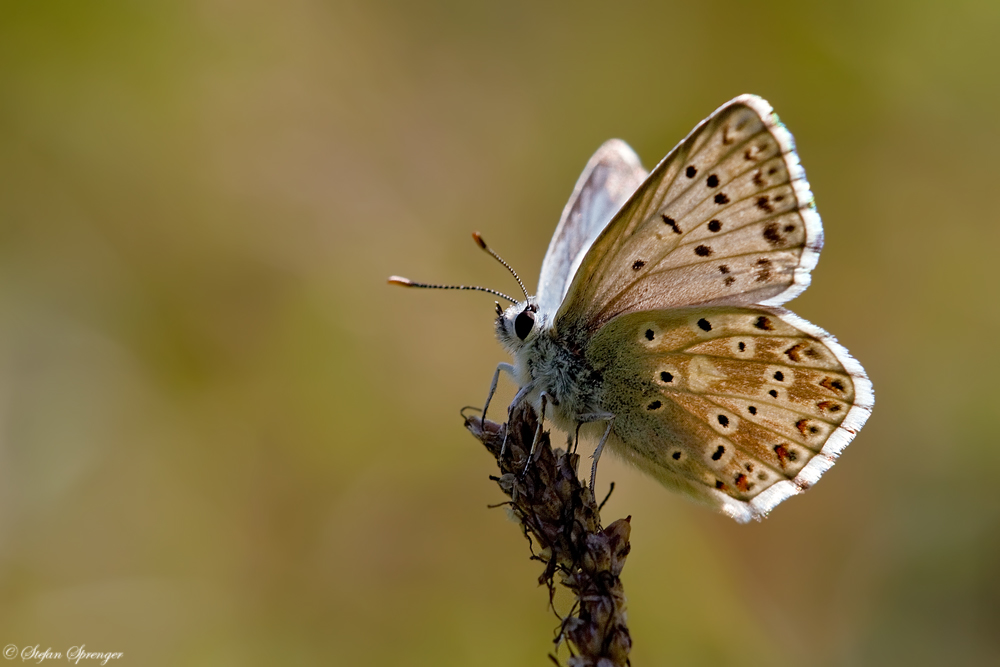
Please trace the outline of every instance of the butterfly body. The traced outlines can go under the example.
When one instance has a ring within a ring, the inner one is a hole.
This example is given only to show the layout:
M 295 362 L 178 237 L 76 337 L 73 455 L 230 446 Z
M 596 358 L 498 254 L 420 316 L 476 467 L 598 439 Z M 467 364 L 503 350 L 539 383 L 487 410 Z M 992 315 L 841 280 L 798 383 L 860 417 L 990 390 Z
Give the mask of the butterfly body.
M 546 417 L 552 419 L 558 428 L 573 431 L 578 423 L 591 421 L 588 416 L 606 412 L 601 408 L 604 388 L 600 371 L 586 353 L 588 341 L 568 337 L 552 327 L 549 314 L 535 312 L 534 325 L 523 341 L 516 333 L 516 318 L 537 304 L 530 300 L 512 306 L 496 318 L 497 337 L 514 359 L 512 375 L 521 388 L 529 388 L 522 399 L 531 403 L 538 411 L 542 411 L 541 396 L 546 395 Z
M 731 100 L 700 124 L 647 175 L 634 152 L 618 139 L 605 143 L 590 160 L 565 208 L 543 262 L 538 294 L 497 313 L 496 334 L 515 362 L 498 366 L 486 403 L 488 409 L 501 370 L 512 374 L 520 389 L 509 410 L 525 400 L 564 431 L 600 437 L 594 463 L 605 446 L 662 482 L 743 522 L 763 517 L 780 502 L 807 489 L 821 477 L 865 423 L 874 403 L 871 383 L 861 366 L 830 334 L 779 306 L 806 289 L 823 243 L 823 229 L 791 136 L 763 99 L 748 94 Z

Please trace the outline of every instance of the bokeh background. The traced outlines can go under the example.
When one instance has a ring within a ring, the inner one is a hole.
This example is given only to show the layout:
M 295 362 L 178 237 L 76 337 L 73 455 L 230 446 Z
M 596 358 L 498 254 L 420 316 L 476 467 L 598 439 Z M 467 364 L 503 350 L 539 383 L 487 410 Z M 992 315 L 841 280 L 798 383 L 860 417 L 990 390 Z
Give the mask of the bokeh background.
M 998 225 L 1000 2 L 978 2 L 538 2 L 97 1 L 1 3 L 0 11 L 0 644 L 124 652 L 120 665 L 545 665 L 556 623 L 524 540 L 503 513 L 488 454 L 463 430 L 458 408 L 481 402 L 502 351 L 492 338 L 493 302 L 487 295 L 405 291 L 385 285 L 387 275 L 515 290 L 514 283 L 468 237 L 478 229 L 534 286 L 549 237 L 580 170 L 602 140 L 623 137 L 651 167 L 704 116 L 738 93 L 767 97 L 795 135 L 827 229 L 827 244 L 809 290 L 790 307 L 836 334 L 870 372 L 878 400 L 869 424 L 822 483 L 757 525 L 741 526 L 665 492 L 655 483 L 605 457 L 601 480 L 618 482 L 604 518 L 632 515 L 633 550 L 624 574 L 637 665 L 980 665 L 1000 662 L 1000 515 Z

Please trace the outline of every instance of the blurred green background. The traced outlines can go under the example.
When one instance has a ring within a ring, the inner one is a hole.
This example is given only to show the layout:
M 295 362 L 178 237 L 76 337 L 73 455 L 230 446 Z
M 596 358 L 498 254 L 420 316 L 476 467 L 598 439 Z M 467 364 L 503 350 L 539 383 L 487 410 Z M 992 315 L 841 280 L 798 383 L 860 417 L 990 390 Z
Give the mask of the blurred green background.
M 600 479 L 618 482 L 604 519 L 632 514 L 633 550 L 624 573 L 636 665 L 980 665 L 1000 662 L 1000 447 L 997 442 L 1000 306 L 997 294 L 1000 14 L 998 2 L 621 2 L 245 2 L 206 0 L 198 2 L 1 2 L 0 21 L 0 644 L 125 652 L 120 665 L 545 665 L 555 624 L 524 539 L 499 509 L 491 459 L 462 427 L 459 407 L 482 402 L 495 364 L 506 357 L 492 335 L 493 305 L 489 296 L 407 291 L 386 286 L 387 275 L 515 290 L 514 283 L 468 237 L 476 229 L 534 285 L 548 241 L 580 169 L 602 140 L 623 137 L 651 167 L 704 116 L 738 93 L 767 97 L 795 135 L 827 229 L 827 244 L 810 289 L 790 307 L 835 334 L 869 370 L 877 396 L 873 418 L 833 471 L 812 491 L 783 505 L 763 524 L 741 526 L 681 499 L 606 456 Z

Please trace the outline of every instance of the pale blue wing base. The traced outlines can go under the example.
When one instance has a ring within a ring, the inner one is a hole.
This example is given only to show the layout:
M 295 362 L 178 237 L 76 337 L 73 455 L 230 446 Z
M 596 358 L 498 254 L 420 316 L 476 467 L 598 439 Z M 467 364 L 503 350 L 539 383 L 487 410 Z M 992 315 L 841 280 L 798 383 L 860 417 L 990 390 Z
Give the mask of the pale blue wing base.
M 591 158 L 577 182 L 570 198 L 565 207 L 542 264 L 537 295 L 539 310 L 552 316 L 557 310 L 582 259 L 594 241 L 626 201 L 646 178 L 647 174 L 634 151 L 621 140 L 613 139 L 604 143 Z

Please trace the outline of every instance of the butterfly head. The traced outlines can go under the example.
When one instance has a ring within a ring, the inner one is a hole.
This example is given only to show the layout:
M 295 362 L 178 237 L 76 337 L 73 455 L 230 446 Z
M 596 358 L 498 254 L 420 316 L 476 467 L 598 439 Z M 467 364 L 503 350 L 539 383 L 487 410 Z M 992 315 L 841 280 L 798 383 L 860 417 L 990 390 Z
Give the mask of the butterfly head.
M 496 331 L 498 339 L 507 349 L 514 350 L 520 348 L 527 341 L 535 336 L 540 329 L 544 321 L 544 316 L 539 313 L 538 306 L 533 297 L 523 302 L 515 303 L 505 310 L 501 308 L 499 302 L 496 303 Z

